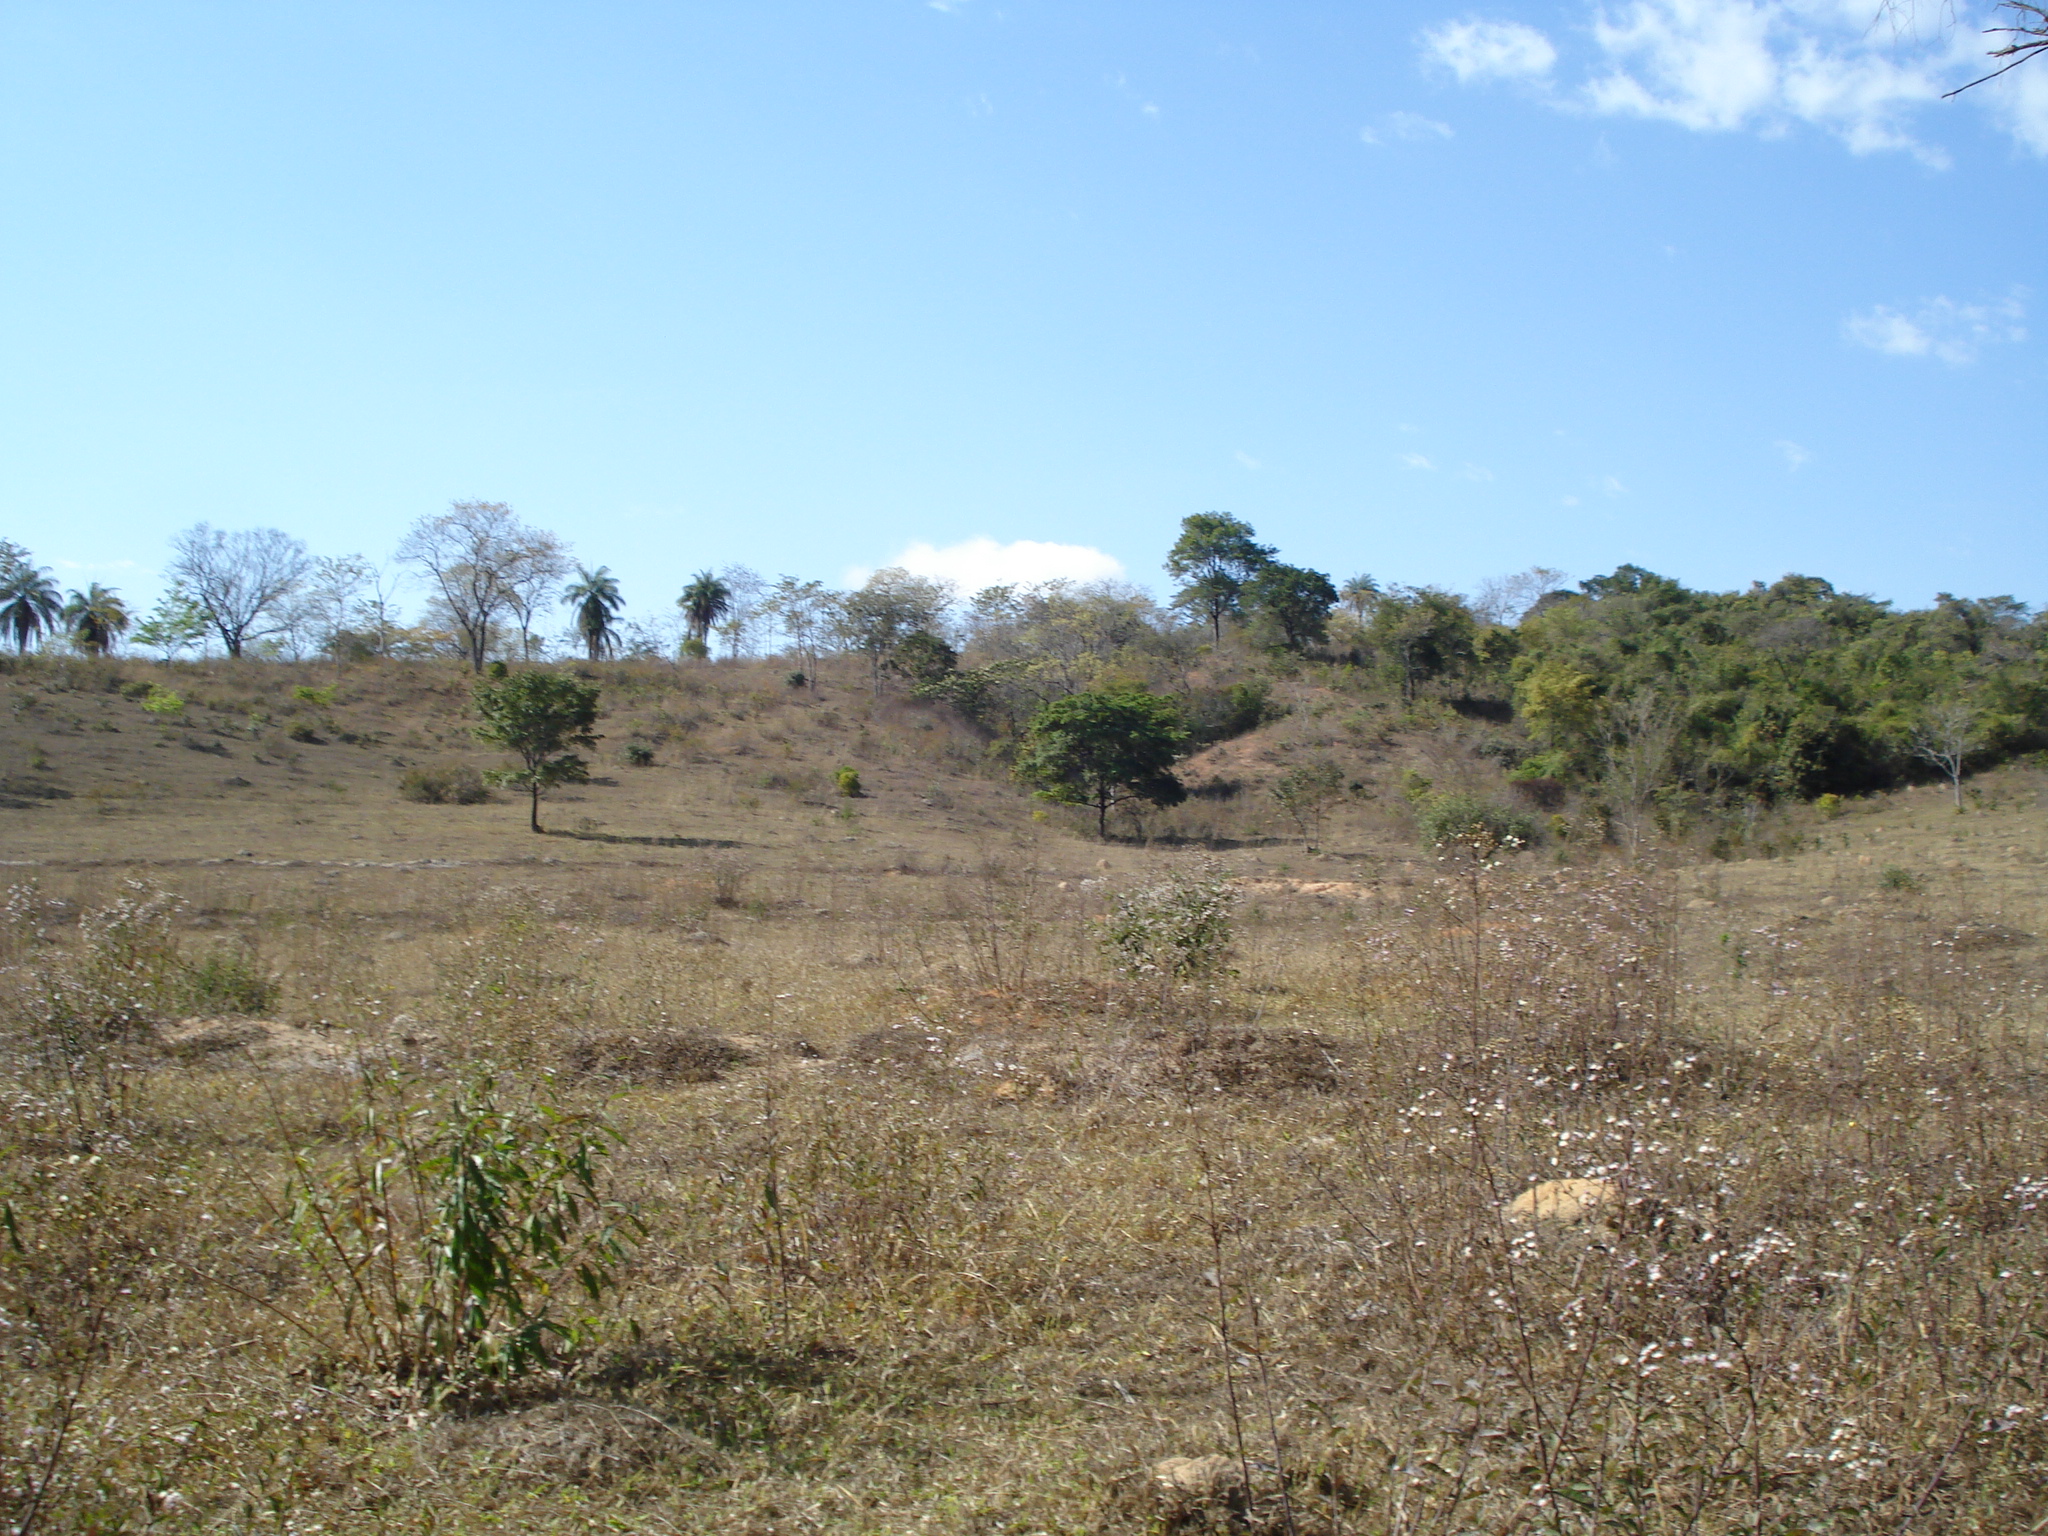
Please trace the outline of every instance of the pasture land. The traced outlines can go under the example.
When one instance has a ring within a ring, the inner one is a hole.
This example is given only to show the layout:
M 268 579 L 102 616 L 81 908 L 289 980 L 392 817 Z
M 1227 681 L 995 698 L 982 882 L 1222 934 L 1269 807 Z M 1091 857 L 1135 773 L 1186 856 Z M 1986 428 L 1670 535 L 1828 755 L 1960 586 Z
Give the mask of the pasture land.
M 1965 815 L 1922 789 L 1760 826 L 1778 857 L 1638 863 L 1568 840 L 1489 867 L 1419 856 L 1397 810 L 1400 773 L 1476 774 L 1444 731 L 1323 743 L 1309 711 L 1225 746 L 1240 777 L 1305 750 L 1339 751 L 1383 794 L 1350 802 L 1313 858 L 1252 789 L 1194 805 L 1214 843 L 1091 844 L 986 769 L 972 733 L 940 716 L 833 690 L 797 701 L 759 679 L 687 702 L 617 686 L 606 752 L 642 739 L 657 757 L 548 806 L 558 837 L 532 838 L 517 804 L 415 805 L 395 791 L 407 765 L 488 759 L 460 738 L 460 680 L 365 675 L 298 719 L 260 668 L 195 677 L 168 724 L 119 691 L 6 680 L 5 1130 L 0 1139 L 0 1500 L 10 1527 L 44 1531 L 1644 1531 L 2028 1531 L 2048 1519 L 2048 942 L 2043 774 L 2017 767 L 1984 778 Z M 1239 895 L 1232 951 L 1190 977 L 1114 969 L 1099 940 L 1115 900 L 1212 859 Z M 1577 1225 L 1507 1221 L 1514 1197 L 1554 1177 L 1608 1181 L 1621 1201 Z M 467 1313 L 432 1278 L 449 1244 L 507 1261 Z M 550 1363 L 513 1373 L 509 1340 L 535 1318 L 564 1325 Z M 456 1197 L 441 1156 L 457 1146 L 498 1182 Z M 836 763 L 859 767 L 867 799 L 829 793 Z

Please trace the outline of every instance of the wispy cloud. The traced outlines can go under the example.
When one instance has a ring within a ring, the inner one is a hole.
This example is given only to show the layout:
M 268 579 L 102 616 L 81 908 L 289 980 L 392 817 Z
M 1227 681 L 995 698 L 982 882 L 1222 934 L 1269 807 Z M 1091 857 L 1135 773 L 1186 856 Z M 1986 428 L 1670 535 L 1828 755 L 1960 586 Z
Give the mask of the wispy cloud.
M 1984 40 L 1961 4 L 1954 25 L 1915 35 L 1873 25 L 1866 0 L 1629 0 L 1622 5 L 1586 7 L 1586 31 L 1597 54 L 1578 83 L 1541 91 L 1556 109 L 1660 120 L 1701 132 L 1751 131 L 1774 136 L 1802 124 L 1834 135 L 1853 152 L 1904 151 L 1935 167 L 1947 164 L 1945 152 L 1914 137 L 1911 118 L 1982 69 Z M 1460 82 L 1519 77 L 1545 84 L 1555 68 L 1559 52 L 1548 36 L 1521 23 L 1463 19 L 1424 32 L 1420 51 L 1426 65 L 1450 68 Z M 2039 71 L 2022 70 L 1971 96 L 2032 152 L 2048 156 L 2048 84 Z
M 1408 111 L 1394 111 L 1385 115 L 1375 123 L 1360 130 L 1361 140 L 1367 144 L 1376 145 L 1410 142 L 1440 141 L 1454 136 L 1454 129 L 1448 124 Z
M 2024 297 L 2017 291 L 2000 301 L 1987 304 L 1960 304 L 1944 296 L 1936 296 L 1908 312 L 1881 305 L 1849 317 L 1842 325 L 1847 340 L 1883 354 L 1908 357 L 1932 356 L 1956 368 L 1975 361 L 1986 346 L 2024 341 Z
M 1775 445 L 1790 471 L 1795 473 L 1813 457 L 1810 452 L 1802 446 L 1789 440 L 1778 440 Z
M 1399 461 L 1409 468 L 1428 471 L 1436 469 L 1432 461 L 1420 453 L 1409 452 L 1399 455 Z
M 1458 472 L 1461 478 L 1477 482 L 1488 482 L 1494 479 L 1493 472 L 1483 467 L 1467 463 Z
M 1610 497 L 1619 497 L 1628 493 L 1628 488 L 1617 477 L 1610 475 L 1602 478 L 1599 484 L 1601 489 Z
M 1255 471 L 1262 468 L 1262 461 L 1239 449 L 1235 454 L 1236 461 L 1245 469 Z
M 890 564 L 920 575 L 951 582 L 963 593 L 971 593 L 993 585 L 1034 583 L 1052 580 L 1094 581 L 1123 578 L 1126 569 L 1112 555 L 1090 546 L 1029 540 L 1002 542 L 986 537 L 978 537 L 943 547 L 924 542 L 911 542 Z M 849 582 L 864 582 L 872 571 L 848 572 Z
M 1425 59 L 1451 71 L 1461 83 L 1494 79 L 1527 79 L 1546 75 L 1556 62 L 1557 49 L 1541 31 L 1518 22 L 1469 19 L 1442 24 L 1424 31 L 1421 42 Z

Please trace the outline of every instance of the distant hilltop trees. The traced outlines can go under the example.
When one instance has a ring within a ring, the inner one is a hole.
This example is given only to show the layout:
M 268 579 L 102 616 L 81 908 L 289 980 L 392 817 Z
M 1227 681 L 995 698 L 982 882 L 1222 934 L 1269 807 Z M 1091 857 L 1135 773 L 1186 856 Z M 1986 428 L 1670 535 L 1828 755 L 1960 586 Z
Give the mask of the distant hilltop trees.
M 780 657 L 790 685 L 815 690 L 821 675 L 958 711 L 1013 760 L 1023 751 L 1045 782 L 1102 810 L 1135 781 L 1046 766 L 1045 710 L 1081 695 L 1122 703 L 1068 707 L 1075 719 L 1147 718 L 1182 753 L 1251 729 L 1281 710 L 1288 685 L 1314 683 L 1394 719 L 1459 718 L 1491 730 L 1477 746 L 1533 797 L 1594 787 L 1622 832 L 1684 818 L 1688 806 L 1853 793 L 1935 773 L 1959 790 L 1968 768 L 2048 749 L 2048 619 L 2012 597 L 1938 597 L 1931 609 L 1903 610 L 1802 574 L 1732 592 L 1703 592 L 1630 564 L 1574 584 L 1541 566 L 1487 583 L 1476 596 L 1292 566 L 1237 516 L 1211 511 L 1186 517 L 1163 565 L 1177 586 L 1165 605 L 1129 583 L 1048 581 L 963 592 L 894 567 L 847 591 L 786 575 L 772 582 L 741 566 L 704 570 L 641 619 L 610 566 L 577 566 L 565 542 L 499 503 L 465 500 L 414 525 L 387 566 L 356 555 L 320 558 L 281 530 L 185 529 L 172 540 L 171 588 L 145 615 L 132 615 L 115 588 L 66 591 L 21 546 L 0 540 L 0 642 L 12 651 L 108 656 L 130 646 L 168 661 L 212 655 L 251 660 L 539 665 L 554 660 L 708 665 L 722 659 Z

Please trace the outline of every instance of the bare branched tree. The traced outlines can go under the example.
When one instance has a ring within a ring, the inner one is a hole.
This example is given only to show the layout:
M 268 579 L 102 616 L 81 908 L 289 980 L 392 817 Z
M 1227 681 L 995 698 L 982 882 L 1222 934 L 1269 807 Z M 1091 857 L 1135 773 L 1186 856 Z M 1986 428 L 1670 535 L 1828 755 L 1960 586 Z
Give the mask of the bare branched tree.
M 2003 36 L 2008 40 L 2004 45 L 1988 50 L 1988 58 L 2005 61 L 1999 67 L 1945 95 L 1952 97 L 2005 73 L 2048 49 L 2048 8 L 2022 0 L 2004 0 L 1999 9 L 2012 13 L 2016 24 L 1985 29 L 1987 36 Z
M 1914 730 L 1911 741 L 1913 755 L 1940 770 L 1951 784 L 1955 808 L 1959 812 L 1963 809 L 1960 782 L 1967 760 L 1981 742 L 1975 712 L 1962 703 L 1950 703 L 1929 709 Z
M 1537 600 L 1557 588 L 1565 578 L 1564 571 L 1533 565 L 1524 571 L 1483 581 L 1471 606 L 1476 617 L 1490 625 L 1515 626 Z
M 166 573 L 196 603 L 232 658 L 241 656 L 247 644 L 279 629 L 284 604 L 300 587 L 313 564 L 304 543 L 276 529 L 255 529 L 230 533 L 201 523 L 173 537 L 174 558 Z
M 425 577 L 437 604 L 457 631 L 464 652 L 476 672 L 482 672 L 500 615 L 530 613 L 539 596 L 528 599 L 529 589 L 536 594 L 562 574 L 559 566 L 537 587 L 536 570 L 565 558 L 565 550 L 554 536 L 522 524 L 506 503 L 458 500 L 443 515 L 421 518 L 398 547 L 398 559 L 417 568 Z
M 553 534 L 539 530 L 529 530 L 528 544 L 507 581 L 508 607 L 519 623 L 521 659 L 530 661 L 541 640 L 533 631 L 533 615 L 545 604 L 554 600 L 559 583 L 574 568 L 566 546 Z
M 1631 857 L 1637 857 L 1654 823 L 1655 794 L 1665 782 L 1683 719 L 1682 709 L 1653 690 L 1644 689 L 1610 707 L 1602 731 L 1606 794 L 1627 841 Z

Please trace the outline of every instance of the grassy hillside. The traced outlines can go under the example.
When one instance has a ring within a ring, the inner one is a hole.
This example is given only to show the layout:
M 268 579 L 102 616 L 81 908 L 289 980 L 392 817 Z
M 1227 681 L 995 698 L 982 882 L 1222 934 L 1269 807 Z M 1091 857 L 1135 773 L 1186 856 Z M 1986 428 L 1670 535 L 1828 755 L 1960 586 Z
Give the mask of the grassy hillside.
M 1273 680 L 1280 717 L 1203 749 L 1184 776 L 1212 790 L 1098 844 L 1086 817 L 1027 798 L 957 711 L 873 693 L 857 672 L 800 691 L 771 667 L 606 667 L 601 780 L 551 799 L 536 838 L 518 801 L 425 806 L 398 793 L 409 768 L 498 762 L 467 738 L 466 679 L 447 670 L 49 664 L 0 677 L 8 894 L 0 930 L 8 1114 L 0 1147 L 0 1511 L 32 1530 L 841 1531 L 2026 1530 L 2048 1516 L 2042 1342 L 2048 1335 L 2048 1079 L 2043 1078 L 2048 775 L 2021 763 L 1978 778 L 1960 816 L 1938 786 L 1759 813 L 1740 847 L 1676 842 L 1650 861 L 1571 830 L 1493 867 L 1423 855 L 1410 796 L 1454 789 L 1536 805 L 1506 777 L 1494 718 L 1372 702 L 1304 676 Z M 458 1143 L 605 1284 L 593 1302 L 540 1244 L 436 1331 L 433 1255 L 454 1231 L 524 1242 L 436 1161 Z M 1270 788 L 1298 760 L 1338 763 L 1346 789 L 1312 855 Z M 1607 1188 L 1582 1222 L 1509 1220 L 1519 1193 L 1567 1176 Z M 547 1366 L 493 1375 L 520 1323 L 539 1316 L 574 1328 Z M 1231 927 L 1176 975 L 1173 913 L 1220 901 Z M 144 709 L 148 682 L 182 696 L 175 716 Z M 863 798 L 832 791 L 839 765 L 859 770 Z

